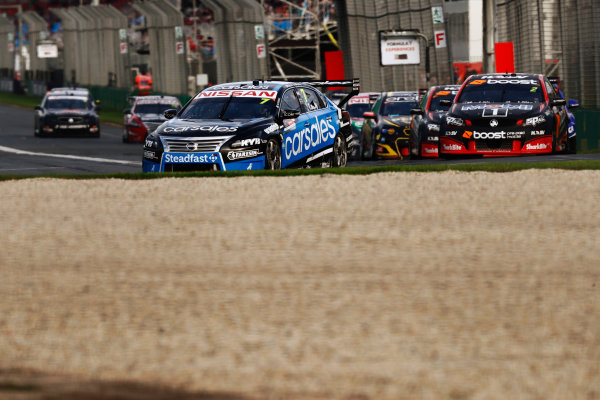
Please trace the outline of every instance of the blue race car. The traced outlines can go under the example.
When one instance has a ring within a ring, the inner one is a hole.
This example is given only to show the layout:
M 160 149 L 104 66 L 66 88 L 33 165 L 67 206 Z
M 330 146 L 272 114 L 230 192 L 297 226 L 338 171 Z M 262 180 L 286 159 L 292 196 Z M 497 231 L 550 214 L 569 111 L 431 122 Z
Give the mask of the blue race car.
M 566 151 L 571 154 L 576 154 L 576 139 L 575 120 L 575 116 L 571 110 L 579 107 L 579 101 L 574 99 L 570 99 L 565 107 L 566 113 L 569 119 L 568 125 L 567 136 L 567 142 Z M 565 97 L 559 87 L 560 81 L 558 77 L 548 77 L 548 79 L 554 87 L 560 98 L 565 99 Z
M 314 87 L 352 86 L 353 90 L 341 105 L 359 91 L 359 83 L 356 79 L 349 81 L 329 81 L 302 83 L 267 81 L 238 82 L 215 85 L 200 92 L 178 112 L 174 109 L 166 110 L 164 114 L 168 120 L 146 137 L 143 152 L 143 172 L 272 169 L 303 167 L 345 166 L 352 133 L 349 115 Z

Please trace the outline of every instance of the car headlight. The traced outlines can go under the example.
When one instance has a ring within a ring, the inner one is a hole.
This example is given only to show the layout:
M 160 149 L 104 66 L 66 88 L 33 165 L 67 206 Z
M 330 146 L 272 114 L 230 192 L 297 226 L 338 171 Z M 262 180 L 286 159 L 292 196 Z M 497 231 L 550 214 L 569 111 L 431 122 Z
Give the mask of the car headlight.
M 527 118 L 523 124 L 523 126 L 531 126 L 533 127 L 542 124 L 546 122 L 546 120 L 543 115 L 539 115 L 539 116 Z
M 465 123 L 463 119 L 449 116 L 446 116 L 446 121 L 447 125 L 458 126 L 465 126 Z

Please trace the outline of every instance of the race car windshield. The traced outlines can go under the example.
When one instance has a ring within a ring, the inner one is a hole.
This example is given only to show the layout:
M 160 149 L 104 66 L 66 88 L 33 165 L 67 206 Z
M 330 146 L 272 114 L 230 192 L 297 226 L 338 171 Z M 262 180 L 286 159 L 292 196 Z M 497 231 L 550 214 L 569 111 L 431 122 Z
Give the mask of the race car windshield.
M 410 110 L 414 108 L 420 107 L 416 101 L 398 101 L 390 102 L 384 101 L 382 108 L 381 115 L 386 116 L 406 116 L 410 115 Z
M 347 110 L 352 118 L 362 118 L 364 113 L 370 111 L 370 105 L 368 104 L 361 104 L 355 103 L 357 104 L 351 104 L 347 106 Z
M 135 106 L 135 113 L 140 114 L 163 114 L 165 110 L 174 108 L 178 108 L 180 106 L 177 104 L 139 104 Z
M 91 109 L 90 103 L 84 100 L 76 99 L 53 99 L 47 101 L 45 106 L 49 109 L 70 109 L 87 110 Z
M 430 111 L 448 111 L 450 107 L 451 106 L 444 106 L 440 105 L 440 100 L 449 100 L 451 101 L 455 99 L 456 93 L 452 94 L 453 93 L 440 94 L 442 95 L 438 94 L 444 92 L 439 92 L 434 94 L 431 100 L 429 108 Z
M 544 97 L 540 82 L 529 84 L 468 84 L 463 89 L 457 101 L 459 103 L 529 103 L 544 102 Z
M 181 119 L 207 120 L 212 119 L 235 120 L 246 120 L 273 116 L 275 109 L 275 103 L 274 99 L 267 98 L 243 97 L 215 97 L 213 98 L 202 98 L 194 100 L 189 106 L 185 108 L 180 116 Z

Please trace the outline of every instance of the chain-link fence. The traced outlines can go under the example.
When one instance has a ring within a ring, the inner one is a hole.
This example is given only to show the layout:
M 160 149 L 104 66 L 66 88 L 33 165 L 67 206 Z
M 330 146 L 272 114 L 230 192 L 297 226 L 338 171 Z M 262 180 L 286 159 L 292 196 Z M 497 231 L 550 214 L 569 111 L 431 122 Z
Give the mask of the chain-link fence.
M 552 76 L 560 76 L 560 88 L 568 98 L 578 98 L 584 108 L 600 108 L 600 40 L 600 3 L 596 0 L 497 0 L 495 6 L 496 42 L 514 42 L 515 68 L 517 72 L 541 73 Z
M 335 3 L 339 19 L 340 40 L 344 56 L 344 65 L 347 76 L 357 77 L 361 78 L 361 91 L 415 90 L 437 84 L 450 83 L 454 80 L 447 46 L 439 48 L 434 47 L 434 31 L 445 30 L 444 24 L 438 23 L 434 24 L 432 16 L 432 6 L 442 6 L 443 0 L 374 0 L 340 0 Z M 422 42 L 420 48 L 420 65 L 380 66 L 380 55 L 379 31 L 390 30 L 408 30 L 416 29 L 429 39 L 430 72 L 430 81 L 426 81 L 426 67 L 425 63 L 427 47 Z

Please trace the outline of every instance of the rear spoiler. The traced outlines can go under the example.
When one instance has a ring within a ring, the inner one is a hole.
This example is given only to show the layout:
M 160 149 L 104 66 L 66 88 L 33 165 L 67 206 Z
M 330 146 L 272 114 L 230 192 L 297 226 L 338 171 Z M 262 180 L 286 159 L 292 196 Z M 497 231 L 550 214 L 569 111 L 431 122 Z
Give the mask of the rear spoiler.
M 331 80 L 321 81 L 311 81 L 305 82 L 311 86 L 320 87 L 352 87 L 352 91 L 338 103 L 338 107 L 341 108 L 349 101 L 349 99 L 356 95 L 360 92 L 360 82 L 359 78 L 354 78 L 351 80 L 347 80 L 335 81 Z

